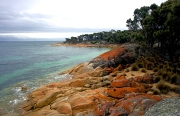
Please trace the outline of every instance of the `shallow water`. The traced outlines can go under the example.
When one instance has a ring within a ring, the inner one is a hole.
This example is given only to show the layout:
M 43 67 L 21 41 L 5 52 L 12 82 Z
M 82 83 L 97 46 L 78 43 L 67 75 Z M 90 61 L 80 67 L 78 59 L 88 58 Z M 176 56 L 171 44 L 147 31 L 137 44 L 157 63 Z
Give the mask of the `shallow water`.
M 82 62 L 88 61 L 92 59 L 100 54 L 109 50 L 108 48 L 85 48 L 75 47 L 59 46 L 53 47 L 49 45 L 57 42 L 0 42 L 0 110 L 5 110 L 5 112 L 13 112 L 13 107 L 18 103 L 24 100 L 27 93 L 44 84 L 57 81 L 61 81 L 62 79 L 69 78 L 69 75 L 63 75 L 59 76 L 58 73 Z M 27 91 L 21 91 L 21 86 L 28 87 Z

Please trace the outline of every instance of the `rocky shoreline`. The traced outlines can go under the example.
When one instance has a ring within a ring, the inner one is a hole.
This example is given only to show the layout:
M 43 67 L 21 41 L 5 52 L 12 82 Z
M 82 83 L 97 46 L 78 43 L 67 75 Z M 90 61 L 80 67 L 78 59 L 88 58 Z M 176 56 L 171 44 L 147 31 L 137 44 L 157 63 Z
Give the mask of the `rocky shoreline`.
M 119 45 L 115 44 L 98 44 L 84 43 L 78 43 L 74 44 L 62 43 L 56 43 L 51 45 L 52 46 L 67 46 L 80 47 L 100 47 L 113 48 Z
M 158 102 L 166 98 L 173 97 L 179 97 L 179 93 L 163 94 L 154 95 L 151 91 L 154 85 L 153 75 L 156 73 L 151 70 L 147 70 L 146 72 L 138 71 L 131 70 L 132 66 L 129 66 L 135 61 L 139 54 L 138 50 L 139 46 L 132 44 L 125 45 L 120 45 L 88 62 L 82 63 L 65 71 L 60 73 L 59 75 L 69 74 L 71 79 L 65 80 L 64 81 L 51 83 L 40 87 L 28 94 L 26 101 L 18 106 L 24 110 L 18 113 L 23 116 L 87 116 L 141 116 L 145 114 L 148 110 L 151 107 Z

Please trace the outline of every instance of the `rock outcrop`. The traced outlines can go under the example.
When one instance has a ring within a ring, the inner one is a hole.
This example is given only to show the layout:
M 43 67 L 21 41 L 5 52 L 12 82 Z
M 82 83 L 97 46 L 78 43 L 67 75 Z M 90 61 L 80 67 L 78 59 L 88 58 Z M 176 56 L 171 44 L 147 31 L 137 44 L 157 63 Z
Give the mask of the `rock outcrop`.
M 179 116 L 180 114 L 180 98 L 178 97 L 174 97 L 172 98 L 168 98 L 161 101 L 155 104 L 150 108 L 148 110 L 145 114 L 144 116 L 153 116 L 151 115 L 158 116 Z
M 149 92 L 153 85 L 154 81 L 152 77 L 153 73 L 149 72 L 145 73 L 135 73 L 131 70 L 127 75 L 125 68 L 128 68 L 135 59 L 137 54 L 136 51 L 137 46 L 133 45 L 129 45 L 125 46 L 120 46 L 115 48 L 108 52 L 103 54 L 89 62 L 83 63 L 61 73 L 59 74 L 67 74 L 67 73 L 71 75 L 71 79 L 65 80 L 64 81 L 51 83 L 38 88 L 27 95 L 27 99 L 21 106 L 24 111 L 22 115 L 25 116 L 41 116 L 45 115 L 50 116 L 103 116 L 107 115 L 114 116 L 125 115 L 136 116 L 140 116 L 144 114 L 147 110 L 157 102 L 167 97 L 160 95 L 153 95 Z

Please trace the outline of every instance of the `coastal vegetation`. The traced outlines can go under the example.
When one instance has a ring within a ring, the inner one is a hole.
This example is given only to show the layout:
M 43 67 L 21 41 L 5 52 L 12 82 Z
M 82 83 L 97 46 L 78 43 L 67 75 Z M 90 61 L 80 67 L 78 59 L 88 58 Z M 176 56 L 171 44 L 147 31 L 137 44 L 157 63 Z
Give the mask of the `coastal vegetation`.
M 178 0 L 168 0 L 159 6 L 155 4 L 148 6 L 141 7 L 140 9 L 135 9 L 133 17 L 135 18 L 131 19 L 131 18 L 127 20 L 127 25 L 128 29 L 134 32 L 135 37 L 135 41 L 142 43 L 144 42 L 144 44 L 148 47 L 152 48 L 155 44 L 158 49 L 156 48 L 156 52 L 164 57 L 167 56 L 166 58 L 170 61 L 175 61 L 179 60 L 180 38 L 180 13 L 179 15 L 180 9 L 180 1 Z
M 114 44 L 114 43 L 118 44 L 123 43 L 130 42 L 131 38 L 131 35 L 132 31 L 130 30 L 123 30 L 125 31 L 118 30 L 116 31 L 112 29 L 113 30 L 111 30 L 107 32 L 106 31 L 94 33 L 92 34 L 84 34 L 76 37 L 66 38 L 65 44 L 66 43 L 72 44 L 81 43 L 88 43 L 88 42 L 92 44 L 98 44 L 96 43 L 105 44 L 110 44 L 108 43 Z
M 104 31 L 91 34 L 87 34 L 81 35 L 76 37 L 66 38 L 66 41 L 64 43 L 72 44 L 81 43 L 102 44 L 120 44 L 128 42 L 133 42 L 138 43 L 144 46 L 146 50 L 151 50 L 149 51 L 153 53 L 153 55 L 160 55 L 163 59 L 173 62 L 171 61 L 176 62 L 179 60 L 180 54 L 180 12 L 180 1 L 178 0 L 168 0 L 159 6 L 155 4 L 153 4 L 149 6 L 144 6 L 140 8 L 138 8 L 134 10 L 133 19 L 129 18 L 126 22 L 126 26 L 128 27 L 128 30 L 113 30 L 113 29 L 108 32 Z

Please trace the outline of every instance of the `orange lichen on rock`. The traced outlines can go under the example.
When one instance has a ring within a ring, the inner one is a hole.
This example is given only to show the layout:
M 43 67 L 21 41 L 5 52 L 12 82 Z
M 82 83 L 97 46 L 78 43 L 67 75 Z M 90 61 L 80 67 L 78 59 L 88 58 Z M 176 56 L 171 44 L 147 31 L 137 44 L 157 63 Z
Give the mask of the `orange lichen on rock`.
M 108 115 L 112 116 L 127 115 L 138 116 L 142 116 L 147 110 L 149 108 L 154 104 L 159 101 L 163 99 L 164 98 L 158 95 L 150 95 L 142 93 L 128 93 L 130 94 L 126 94 L 123 99 L 121 99 L 118 101 L 116 101 L 116 105 L 114 101 L 109 102 L 105 103 L 103 103 L 99 105 L 95 108 L 94 112 L 97 116 Z
M 144 114 L 146 110 L 150 108 L 153 104 L 163 99 L 162 98 L 162 97 L 158 95 L 159 96 L 154 95 L 142 94 L 135 94 L 132 96 L 128 96 L 121 100 L 113 107 L 112 107 L 110 112 L 113 114 L 115 110 L 118 110 L 116 109 L 120 108 L 126 111 L 128 113 L 126 114 L 136 115 L 134 114 L 142 115 Z M 138 111 L 135 111 L 136 110 Z
M 110 86 L 113 87 L 121 87 L 119 88 L 124 87 L 130 87 L 131 81 L 127 79 L 123 79 L 119 80 L 115 80 L 112 82 L 111 82 Z
M 118 46 L 114 48 L 113 49 L 102 54 L 95 58 L 105 59 L 103 60 L 109 60 L 107 59 L 112 58 L 117 57 L 117 56 L 125 53 L 125 49 L 121 46 Z
M 126 94 L 131 93 L 143 93 L 144 92 L 144 88 L 140 88 L 136 87 L 138 88 L 128 87 L 125 87 L 121 88 L 111 88 L 107 90 L 107 94 L 112 97 L 117 98 L 123 98 Z

